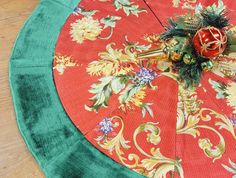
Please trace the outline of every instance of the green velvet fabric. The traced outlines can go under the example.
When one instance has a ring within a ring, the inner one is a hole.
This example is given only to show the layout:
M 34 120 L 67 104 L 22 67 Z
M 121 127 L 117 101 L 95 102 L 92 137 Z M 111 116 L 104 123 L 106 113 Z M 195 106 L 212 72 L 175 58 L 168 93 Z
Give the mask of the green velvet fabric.
M 29 149 L 47 177 L 58 178 L 115 178 L 138 178 L 142 176 L 115 162 L 92 146 L 77 129 L 72 123 L 66 114 L 61 104 L 56 91 L 53 79 L 52 69 L 52 65 L 55 45 L 61 28 L 70 14 L 79 2 L 78 0 L 42 0 L 21 31 L 14 47 L 10 62 L 9 75 L 14 104 L 18 125 L 21 133 Z

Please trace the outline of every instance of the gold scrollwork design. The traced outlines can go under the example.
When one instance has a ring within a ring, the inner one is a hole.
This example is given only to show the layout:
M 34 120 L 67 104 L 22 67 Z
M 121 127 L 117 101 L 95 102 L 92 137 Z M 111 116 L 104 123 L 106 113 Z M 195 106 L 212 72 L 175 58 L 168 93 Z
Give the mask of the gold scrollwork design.
M 124 153 L 122 150 L 122 148 L 126 150 L 127 150 L 131 147 L 128 144 L 130 141 L 125 140 L 123 135 L 124 127 L 124 123 L 122 117 L 118 116 L 114 116 L 110 118 L 112 122 L 113 121 L 116 119 L 116 120 L 113 125 L 116 127 L 120 125 L 121 123 L 121 127 L 118 133 L 115 137 L 111 139 L 105 138 L 106 139 L 101 142 L 102 141 L 98 141 L 98 145 L 104 149 L 107 150 L 108 150 L 111 155 L 114 150 L 116 154 L 121 162 L 126 166 L 130 168 L 133 168 L 137 166 L 138 164 L 139 159 L 138 155 L 134 154 L 129 154 L 128 158 L 129 161 L 134 161 L 134 163 L 132 164 L 124 162 L 128 159 L 127 158 L 123 157 Z
M 223 136 L 215 129 L 209 126 L 204 125 L 200 125 L 198 124 L 200 120 L 207 121 L 211 118 L 209 115 L 203 116 L 203 111 L 207 109 L 205 108 L 203 109 L 201 109 L 198 114 L 192 115 L 188 115 L 186 119 L 185 118 L 182 110 L 180 109 L 178 109 L 177 125 L 177 134 L 189 134 L 193 136 L 194 138 L 199 137 L 200 137 L 200 131 L 197 129 L 207 129 L 215 133 L 219 138 L 219 143 L 216 145 L 214 147 L 209 138 L 199 138 L 198 141 L 199 147 L 204 151 L 205 155 L 211 158 L 213 158 L 213 162 L 217 159 L 221 158 L 225 151 L 225 142 Z
M 156 145 L 160 142 L 160 128 L 155 125 L 153 124 L 155 123 L 147 122 L 149 123 L 144 123 L 139 126 L 135 131 L 133 135 L 134 144 L 139 151 L 141 153 L 148 158 L 141 160 L 141 164 L 138 166 L 143 167 L 149 171 L 148 176 L 148 177 L 159 178 L 166 177 L 167 172 L 171 174 L 169 175 L 173 175 L 173 172 L 177 171 L 181 178 L 183 177 L 183 169 L 180 163 L 181 161 L 180 159 L 176 159 L 176 160 L 165 157 L 160 151 L 160 148 L 156 148 L 152 147 L 150 150 L 151 155 L 147 153 L 138 145 L 137 140 L 137 135 L 143 132 L 149 132 L 148 136 L 150 136 L 150 135 L 156 139 L 149 140 L 151 139 L 147 139 L 149 142 Z M 157 142 L 155 141 L 153 140 L 157 140 Z
M 217 126 L 219 126 L 219 129 L 224 129 L 230 132 L 234 139 L 236 140 L 236 136 L 234 127 L 232 123 L 229 118 L 211 109 L 207 108 L 202 108 L 199 113 L 199 115 L 203 121 L 209 121 L 213 118 L 210 116 L 214 115 L 216 119 L 218 119 L 221 121 L 216 121 L 215 124 Z M 206 114 L 204 117 L 204 112 L 207 112 L 208 110 L 209 114 Z
M 111 153 L 115 152 L 122 164 L 134 170 L 139 172 L 147 177 L 158 178 L 166 177 L 168 173 L 172 176 L 175 175 L 172 173 L 176 172 L 183 178 L 183 169 L 180 163 L 182 161 L 177 158 L 176 160 L 172 159 L 166 157 L 161 153 L 160 148 L 153 147 L 150 149 L 150 153 L 145 152 L 139 145 L 137 141 L 137 136 L 141 133 L 145 132 L 147 135 L 146 141 L 154 145 L 158 145 L 161 141 L 160 132 L 160 128 L 155 125 L 159 124 L 150 122 L 144 123 L 138 126 L 134 132 L 133 137 L 134 144 L 137 149 L 145 158 L 141 160 L 137 154 L 131 153 L 127 156 L 123 156 L 126 154 L 121 150 L 123 149 L 127 150 L 131 147 L 128 145 L 129 141 L 125 140 L 123 136 L 124 127 L 124 123 L 122 117 L 118 116 L 114 116 L 109 119 L 114 122 L 113 126 L 117 128 L 120 124 L 120 129 L 117 135 L 113 138 L 109 138 L 107 137 L 103 140 L 99 139 L 98 143 L 103 149 L 107 150 Z

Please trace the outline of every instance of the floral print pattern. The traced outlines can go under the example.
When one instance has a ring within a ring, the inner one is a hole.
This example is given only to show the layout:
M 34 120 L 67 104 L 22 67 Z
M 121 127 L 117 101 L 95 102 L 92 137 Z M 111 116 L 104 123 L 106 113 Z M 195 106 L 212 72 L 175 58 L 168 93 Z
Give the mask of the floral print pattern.
M 236 142 L 236 121 L 235 117 L 236 107 L 236 93 L 234 61 L 230 59 L 221 59 L 211 72 L 204 73 L 200 85 L 194 88 L 186 89 L 176 74 L 176 70 L 168 60 L 169 56 L 165 53 L 161 53 L 158 49 L 171 47 L 176 41 L 162 41 L 159 36 L 161 25 L 154 20 L 155 6 L 158 2 L 129 0 L 99 0 L 93 1 L 83 0 L 71 15 L 63 28 L 56 47 L 54 61 L 54 77 L 58 92 L 65 109 L 73 122 L 93 145 L 98 149 L 119 163 L 149 178 L 178 177 L 194 177 L 198 171 L 198 177 L 213 177 L 217 174 L 223 177 L 230 177 L 235 176 L 235 144 L 230 144 Z M 168 0 L 168 7 L 170 11 L 158 16 L 171 14 L 173 10 L 193 9 L 198 6 L 205 5 L 199 0 Z M 218 171 L 199 171 L 206 167 Z M 189 163 L 199 165 L 189 167 Z M 178 58 L 174 52 L 172 58 Z
M 85 40 L 90 40 L 94 41 L 100 34 L 102 30 L 102 28 L 100 25 L 98 20 L 95 20 L 91 17 L 85 17 L 81 19 L 79 19 L 75 22 L 71 24 L 71 29 L 70 33 L 73 41 L 78 42 L 76 43 L 81 43 Z
M 104 134 L 106 135 L 113 131 L 113 126 L 112 128 L 113 125 L 110 118 L 106 118 L 102 120 L 99 124 L 100 128 L 99 131 Z
M 231 178 L 236 178 L 236 163 L 235 163 L 229 159 L 229 162 L 230 166 L 227 166 L 223 164 L 222 165 L 226 170 L 234 174 L 235 175 Z
M 145 97 L 145 91 L 149 88 L 153 90 L 157 89 L 151 83 L 157 76 L 156 72 L 151 69 L 146 68 L 141 66 L 137 58 L 136 59 L 137 53 L 136 51 L 130 51 L 131 48 L 141 51 L 149 48 L 142 45 L 142 49 L 138 46 L 134 44 L 130 45 L 130 42 L 126 42 L 128 43 L 124 50 L 112 49 L 113 42 L 106 47 L 107 51 L 99 53 L 102 59 L 90 63 L 87 68 L 87 72 L 91 75 L 105 75 L 99 79 L 99 82 L 92 85 L 89 92 L 95 95 L 90 99 L 94 103 L 90 106 L 84 106 L 89 111 L 98 111 L 102 107 L 107 107 L 109 101 L 113 94 L 119 94 L 118 100 L 120 104 L 119 109 L 120 107 L 123 111 L 135 109 L 132 105 L 134 105 L 140 108 L 144 118 L 147 112 L 153 118 L 153 113 L 150 107 L 151 103 L 142 101 Z M 140 70 L 135 72 L 135 68 L 137 68 Z
M 135 84 L 136 82 L 136 85 L 146 85 L 152 81 L 157 75 L 153 70 L 142 67 L 138 72 L 137 71 L 133 80 Z
M 231 82 L 227 85 L 223 82 L 216 81 L 209 79 L 209 83 L 210 82 L 217 93 L 217 98 L 220 99 L 226 99 L 227 101 L 227 105 L 231 106 L 234 110 L 233 112 L 235 115 L 236 111 L 236 94 L 235 96 L 236 90 L 236 84 L 235 82 Z
M 69 67 L 74 67 L 79 65 L 69 56 L 54 55 L 56 56 L 54 56 L 55 64 L 53 68 L 53 69 L 57 70 L 60 75 L 63 75 L 66 68 Z
M 190 9 L 194 9 L 195 6 L 197 2 L 197 0 L 182 0 L 184 1 L 178 0 L 172 0 L 173 4 L 173 7 L 178 8 L 178 7 L 182 7 L 184 9 L 185 8 Z

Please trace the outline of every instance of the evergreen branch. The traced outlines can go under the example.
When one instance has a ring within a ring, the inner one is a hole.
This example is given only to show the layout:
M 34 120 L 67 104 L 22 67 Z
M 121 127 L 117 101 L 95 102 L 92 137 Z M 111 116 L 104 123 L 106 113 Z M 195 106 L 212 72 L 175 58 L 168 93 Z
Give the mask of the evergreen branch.
M 227 15 L 225 11 L 220 12 L 219 14 L 210 12 L 205 10 L 206 11 L 202 11 L 201 13 L 203 25 L 204 27 L 211 26 L 221 29 L 226 27 L 229 26 L 229 19 L 225 16 Z

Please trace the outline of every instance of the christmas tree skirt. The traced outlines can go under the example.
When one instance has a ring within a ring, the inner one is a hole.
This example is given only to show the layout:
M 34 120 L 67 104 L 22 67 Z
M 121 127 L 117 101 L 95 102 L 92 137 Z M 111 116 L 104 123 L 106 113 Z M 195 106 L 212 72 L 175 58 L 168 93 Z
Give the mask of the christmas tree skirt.
M 23 137 L 29 149 L 47 177 L 69 177 L 134 178 L 144 177 L 153 178 L 172 177 L 201 178 L 210 177 L 219 178 L 236 176 L 236 60 L 236 27 L 235 12 L 236 2 L 232 0 L 214 1 L 208 0 L 162 0 L 158 1 L 144 0 L 80 0 L 42 0 L 21 31 L 16 41 L 10 61 L 9 75 L 18 126 Z

